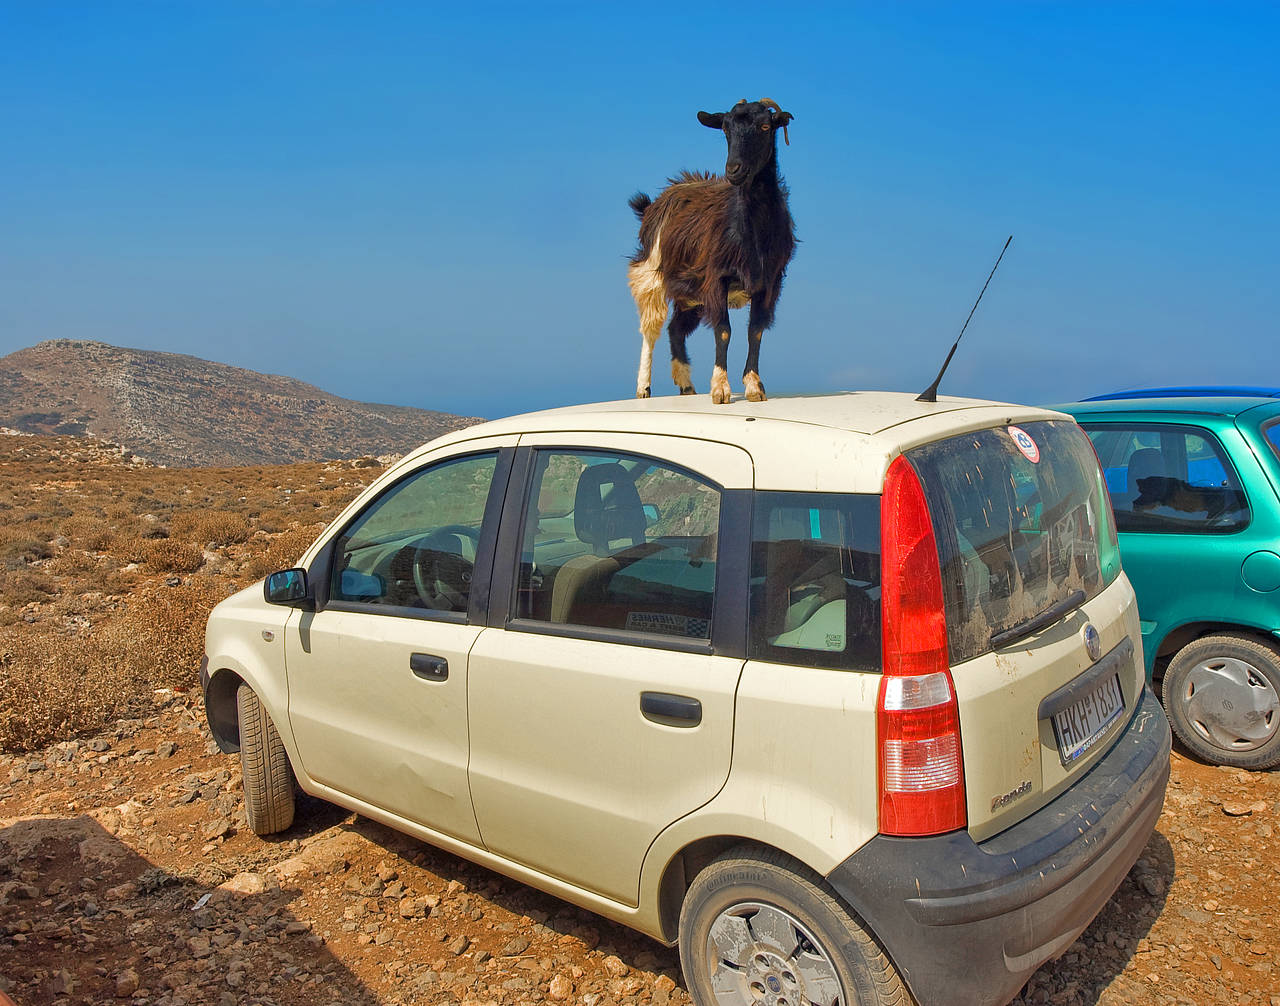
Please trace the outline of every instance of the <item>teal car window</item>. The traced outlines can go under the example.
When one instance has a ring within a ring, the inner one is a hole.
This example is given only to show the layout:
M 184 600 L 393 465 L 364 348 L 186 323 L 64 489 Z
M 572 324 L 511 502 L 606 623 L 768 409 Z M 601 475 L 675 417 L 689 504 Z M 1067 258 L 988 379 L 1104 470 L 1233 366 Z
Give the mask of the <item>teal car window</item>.
M 1274 453 L 1280 458 L 1280 420 L 1275 420 L 1265 427 L 1263 432 Z
M 1248 501 L 1234 469 L 1216 437 L 1205 428 L 1170 424 L 1085 426 L 1102 462 L 1119 531 L 1159 533 L 1231 533 L 1245 528 L 1250 520 Z

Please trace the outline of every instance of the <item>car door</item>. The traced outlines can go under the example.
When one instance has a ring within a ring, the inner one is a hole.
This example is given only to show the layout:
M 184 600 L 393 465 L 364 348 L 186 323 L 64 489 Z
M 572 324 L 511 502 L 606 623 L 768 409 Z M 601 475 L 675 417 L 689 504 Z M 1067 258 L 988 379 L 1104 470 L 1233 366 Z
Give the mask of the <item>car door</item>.
M 572 439 L 542 434 L 523 437 L 515 468 L 522 473 L 524 492 L 508 496 L 493 593 L 496 627 L 477 640 L 470 663 L 471 790 L 482 838 L 489 851 L 624 904 L 637 904 L 640 868 L 650 844 L 664 827 L 713 798 L 727 779 L 732 751 L 734 698 L 745 652 L 746 539 L 749 532 L 750 458 L 740 448 L 673 437 L 577 434 Z
M 514 438 L 473 444 L 449 456 L 424 462 L 386 484 L 325 545 L 315 575 L 323 584 L 316 612 L 303 612 L 291 626 L 286 641 L 290 723 L 307 776 L 350 801 L 359 801 L 449 836 L 479 845 L 466 775 L 469 741 L 466 700 L 469 652 L 481 631 L 498 513 L 511 457 Z
M 1235 599 L 1244 588 L 1240 576 L 1241 563 L 1251 549 L 1253 515 L 1234 461 L 1255 466 L 1256 461 L 1234 428 L 1216 431 L 1189 423 L 1087 421 L 1082 424 L 1098 451 L 1111 495 L 1124 567 L 1138 598 L 1147 668 L 1150 674 L 1161 642 L 1172 629 L 1191 621 L 1231 620 Z

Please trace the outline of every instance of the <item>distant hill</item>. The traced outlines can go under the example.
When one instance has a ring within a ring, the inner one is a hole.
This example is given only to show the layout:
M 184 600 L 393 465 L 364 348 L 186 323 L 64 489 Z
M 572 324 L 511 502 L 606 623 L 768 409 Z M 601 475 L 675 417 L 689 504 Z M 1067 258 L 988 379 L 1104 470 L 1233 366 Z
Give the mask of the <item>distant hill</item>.
M 337 397 L 293 378 L 265 374 L 177 354 L 122 348 L 95 341 L 50 340 L 0 358 L 0 426 L 32 433 L 91 435 L 115 442 L 146 461 L 177 467 L 270 464 L 404 453 L 437 435 L 477 423 L 478 419 L 413 408 L 357 402 Z

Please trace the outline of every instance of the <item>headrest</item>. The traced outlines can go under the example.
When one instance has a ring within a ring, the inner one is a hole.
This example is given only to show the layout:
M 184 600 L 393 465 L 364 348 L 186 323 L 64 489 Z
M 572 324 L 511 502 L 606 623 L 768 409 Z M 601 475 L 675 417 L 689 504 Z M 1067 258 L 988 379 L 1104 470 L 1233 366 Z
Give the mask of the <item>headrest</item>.
M 1139 480 L 1154 476 L 1166 476 L 1164 456 L 1158 448 L 1146 448 L 1135 451 L 1130 457 L 1127 470 L 1127 488 L 1129 493 L 1135 493 L 1139 491 Z
M 592 546 L 597 555 L 608 554 L 612 542 L 628 538 L 627 545 L 637 545 L 645 542 L 646 519 L 641 501 L 631 476 L 620 464 L 615 462 L 590 466 L 583 471 L 576 488 L 574 515 L 575 532 L 580 540 Z

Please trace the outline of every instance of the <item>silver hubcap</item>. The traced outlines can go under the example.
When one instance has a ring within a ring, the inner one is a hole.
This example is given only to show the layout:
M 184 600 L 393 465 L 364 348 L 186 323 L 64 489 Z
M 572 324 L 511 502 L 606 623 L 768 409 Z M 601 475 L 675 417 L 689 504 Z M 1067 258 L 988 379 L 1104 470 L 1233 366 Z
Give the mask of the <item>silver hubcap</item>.
M 829 956 L 809 931 L 791 915 L 776 907 L 758 903 L 741 903 L 726 910 L 717 917 L 709 932 L 706 951 L 710 967 L 711 983 L 717 1002 L 728 1006 L 742 1004 L 769 1006 L 833 1006 L 844 1002 L 835 968 Z
M 1247 751 L 1261 747 L 1273 737 L 1280 726 L 1280 697 L 1271 682 L 1247 661 L 1229 657 L 1215 657 L 1197 663 L 1187 676 L 1180 698 L 1190 724 L 1204 739 L 1218 747 L 1234 751 Z

